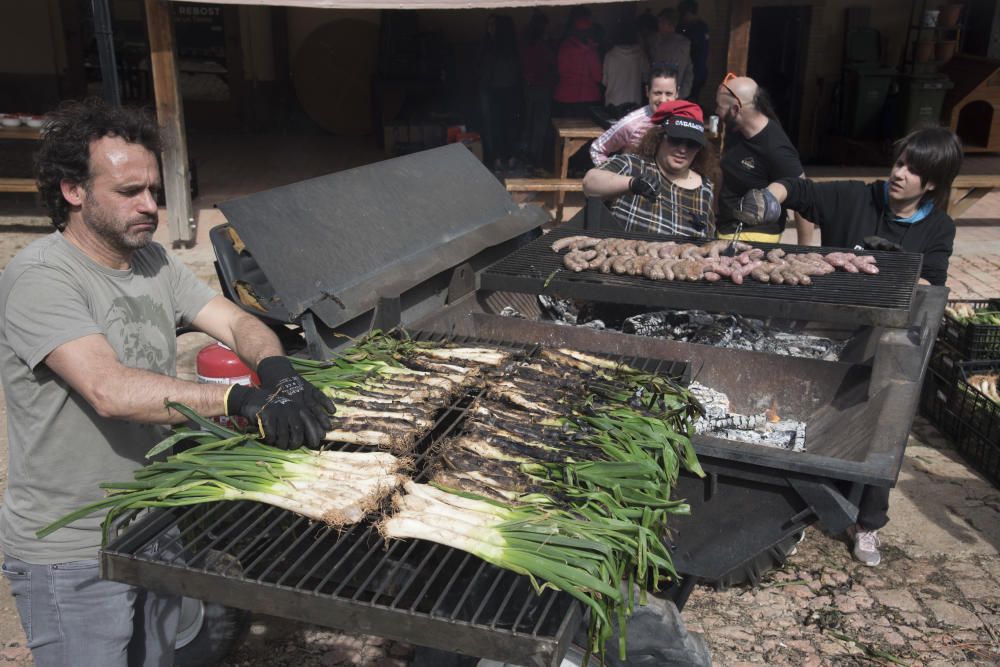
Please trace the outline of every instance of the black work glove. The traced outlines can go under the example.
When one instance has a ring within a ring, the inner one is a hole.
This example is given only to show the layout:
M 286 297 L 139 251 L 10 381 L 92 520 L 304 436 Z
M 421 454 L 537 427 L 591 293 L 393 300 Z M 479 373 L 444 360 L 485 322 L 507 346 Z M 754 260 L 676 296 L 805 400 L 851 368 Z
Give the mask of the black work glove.
M 868 236 L 863 239 L 864 248 L 869 250 L 886 251 L 902 251 L 901 245 L 879 236 Z
M 257 374 L 261 381 L 261 388 L 271 394 L 277 391 L 280 396 L 290 399 L 308 412 L 327 430 L 332 426 L 331 416 L 336 410 L 332 400 L 299 375 L 294 369 L 289 359 L 283 356 L 271 356 L 260 361 L 257 368 Z
M 327 431 L 311 413 L 289 398 L 282 396 L 276 391 L 269 392 L 262 389 L 241 385 L 233 385 L 226 396 L 225 409 L 227 416 L 239 415 L 249 420 L 250 424 L 256 426 L 262 438 L 267 443 L 285 449 L 299 446 L 305 444 L 314 448 L 319 446 Z
M 776 222 L 781 218 L 782 210 L 781 206 L 773 194 L 768 189 L 751 189 L 740 199 L 739 210 L 744 214 L 742 222 L 747 225 L 753 226 Z
M 646 181 L 639 177 L 632 177 L 629 182 L 629 191 L 634 194 L 644 197 L 651 200 L 655 200 L 657 196 L 657 190 L 656 186 Z

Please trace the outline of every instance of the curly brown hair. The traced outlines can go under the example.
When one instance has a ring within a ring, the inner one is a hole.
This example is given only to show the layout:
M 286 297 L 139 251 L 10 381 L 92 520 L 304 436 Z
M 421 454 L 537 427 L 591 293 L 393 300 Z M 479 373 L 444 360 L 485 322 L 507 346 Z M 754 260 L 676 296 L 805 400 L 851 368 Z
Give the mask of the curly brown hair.
M 709 143 L 699 149 L 691 165 L 691 170 L 701 175 L 703 179 L 710 181 L 717 196 L 721 175 L 717 150 L 713 144 Z M 664 136 L 665 128 L 654 124 L 645 134 L 634 151 L 636 155 L 655 164 L 657 151 Z
M 65 180 L 71 183 L 87 185 L 91 177 L 90 166 L 90 143 L 107 136 L 118 137 L 130 143 L 140 144 L 159 157 L 161 143 L 156 119 L 148 111 L 134 108 L 114 108 L 95 97 L 81 102 L 73 101 L 62 104 L 58 109 L 47 115 L 41 131 L 41 146 L 35 156 L 35 173 L 40 196 L 49 211 L 52 224 L 61 231 L 67 223 L 70 207 L 61 192 L 61 182 Z

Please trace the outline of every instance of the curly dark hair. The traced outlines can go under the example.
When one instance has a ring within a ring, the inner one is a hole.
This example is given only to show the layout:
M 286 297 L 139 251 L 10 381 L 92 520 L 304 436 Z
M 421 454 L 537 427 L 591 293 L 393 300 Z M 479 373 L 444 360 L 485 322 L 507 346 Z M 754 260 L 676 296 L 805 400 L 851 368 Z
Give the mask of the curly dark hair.
M 35 156 L 35 175 L 40 195 L 49 211 L 52 223 L 59 231 L 64 228 L 68 219 L 70 205 L 63 197 L 60 184 L 64 180 L 76 184 L 88 185 L 90 178 L 90 143 L 107 136 L 118 137 L 130 143 L 140 144 L 158 156 L 161 146 L 159 132 L 155 118 L 146 110 L 125 107 L 115 108 L 96 98 L 81 101 L 73 101 L 62 104 L 58 109 L 47 115 L 41 131 L 41 146 Z
M 721 173 L 717 151 L 712 143 L 708 143 L 697 152 L 690 169 L 712 183 L 717 198 L 721 181 Z M 635 149 L 634 153 L 645 160 L 655 163 L 657 151 L 664 136 L 665 128 L 655 124 L 645 134 Z

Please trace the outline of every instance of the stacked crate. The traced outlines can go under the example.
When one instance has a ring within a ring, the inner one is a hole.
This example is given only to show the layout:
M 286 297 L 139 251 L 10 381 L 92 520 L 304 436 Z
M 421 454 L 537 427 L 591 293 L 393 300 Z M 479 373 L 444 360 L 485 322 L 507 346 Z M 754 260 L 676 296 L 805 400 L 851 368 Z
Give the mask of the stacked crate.
M 954 442 L 961 453 L 978 469 L 1000 487 L 1000 405 L 969 380 L 973 377 L 1000 373 L 1000 325 L 965 323 L 946 313 L 928 368 L 921 400 L 921 411 L 940 431 Z M 984 301 L 959 300 L 949 302 L 950 307 L 965 303 L 976 310 L 1000 310 L 1000 298 Z

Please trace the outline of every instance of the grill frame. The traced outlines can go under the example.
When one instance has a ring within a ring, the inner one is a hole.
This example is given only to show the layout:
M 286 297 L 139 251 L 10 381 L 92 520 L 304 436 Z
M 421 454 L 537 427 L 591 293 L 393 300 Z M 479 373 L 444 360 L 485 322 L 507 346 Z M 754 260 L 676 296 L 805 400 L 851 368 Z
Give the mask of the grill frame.
M 776 285 L 759 283 L 750 279 L 740 286 L 724 279 L 718 282 L 656 281 L 640 276 L 623 276 L 587 270 L 577 273 L 563 269 L 563 253 L 555 253 L 549 246 L 558 239 L 580 234 L 601 238 L 622 238 L 655 241 L 692 242 L 684 237 L 645 234 L 611 230 L 584 230 L 562 227 L 538 238 L 489 267 L 481 274 L 480 285 L 483 290 L 521 292 L 674 309 L 695 308 L 717 312 L 734 311 L 744 315 L 870 326 L 904 327 L 910 322 L 910 311 L 922 264 L 922 255 L 912 253 L 863 251 L 876 257 L 880 270 L 878 275 L 851 274 L 841 271 L 814 278 L 811 286 Z M 783 248 L 787 251 L 801 251 L 799 246 L 753 243 L 761 249 Z M 808 250 L 825 253 L 843 249 L 819 247 Z
M 565 593 L 547 590 L 538 596 L 527 578 L 496 567 L 464 552 L 421 540 L 396 540 L 386 547 L 370 518 L 338 531 L 276 507 L 242 501 L 153 511 L 127 516 L 100 555 L 101 573 L 108 579 L 358 633 L 364 633 L 532 667 L 559 665 L 583 617 L 581 605 Z M 439 414 L 434 427 L 417 445 L 414 480 L 422 481 L 437 458 L 436 444 L 459 428 L 473 400 L 484 390 L 475 388 L 457 398 Z M 690 364 L 625 355 L 604 355 L 689 382 Z M 541 347 L 530 343 L 508 343 L 437 334 L 416 334 L 416 338 L 499 345 L 534 356 Z M 232 561 L 240 563 L 240 572 L 233 574 Z

